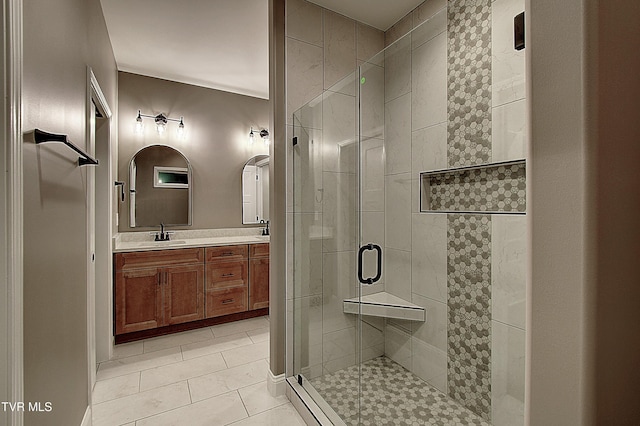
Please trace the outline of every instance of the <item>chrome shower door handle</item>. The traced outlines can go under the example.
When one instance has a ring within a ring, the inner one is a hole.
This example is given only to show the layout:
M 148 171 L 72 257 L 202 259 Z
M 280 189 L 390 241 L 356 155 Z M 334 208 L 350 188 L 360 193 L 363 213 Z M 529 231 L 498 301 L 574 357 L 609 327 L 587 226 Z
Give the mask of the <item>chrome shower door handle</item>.
M 358 278 L 360 283 L 364 284 L 371 285 L 378 281 L 381 277 L 382 269 L 382 250 L 380 246 L 375 244 L 370 243 L 360 247 L 358 254 Z M 363 272 L 363 257 L 364 251 L 375 250 L 377 251 L 377 273 L 375 277 L 369 278 L 363 278 L 362 274 Z

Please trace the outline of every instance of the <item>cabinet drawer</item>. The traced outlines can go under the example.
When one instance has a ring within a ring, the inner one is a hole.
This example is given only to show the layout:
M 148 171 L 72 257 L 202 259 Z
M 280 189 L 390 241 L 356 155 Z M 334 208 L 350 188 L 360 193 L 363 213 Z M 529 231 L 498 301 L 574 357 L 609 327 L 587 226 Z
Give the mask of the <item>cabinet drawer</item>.
M 251 244 L 249 247 L 250 252 L 250 256 L 251 258 L 258 257 L 268 257 L 269 255 L 269 246 L 268 242 L 263 244 Z
M 233 246 L 210 247 L 206 248 L 206 262 L 215 261 L 223 261 L 244 259 L 247 258 L 248 252 L 247 245 L 231 245 Z
M 189 248 L 185 249 L 158 250 L 135 252 L 115 253 L 116 270 L 127 270 L 148 267 L 161 267 L 176 264 L 186 264 L 203 263 L 204 259 L 204 248 Z
M 206 294 L 206 317 L 208 318 L 235 313 L 247 311 L 248 297 L 246 287 L 236 287 L 219 290 L 208 290 Z
M 247 285 L 248 271 L 248 260 L 242 260 L 239 261 L 209 263 L 206 267 L 206 277 L 207 289 L 234 287 Z

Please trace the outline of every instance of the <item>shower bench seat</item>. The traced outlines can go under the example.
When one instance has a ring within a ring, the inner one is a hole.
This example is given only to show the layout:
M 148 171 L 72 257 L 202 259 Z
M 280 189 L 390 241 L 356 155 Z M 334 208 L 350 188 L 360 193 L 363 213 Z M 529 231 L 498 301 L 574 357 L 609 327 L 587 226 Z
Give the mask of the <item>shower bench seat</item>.
M 360 299 L 357 297 L 343 300 L 343 313 L 358 314 L 372 316 L 424 322 L 426 319 L 426 312 L 425 308 L 410 302 L 386 292 L 380 292 L 365 296 Z

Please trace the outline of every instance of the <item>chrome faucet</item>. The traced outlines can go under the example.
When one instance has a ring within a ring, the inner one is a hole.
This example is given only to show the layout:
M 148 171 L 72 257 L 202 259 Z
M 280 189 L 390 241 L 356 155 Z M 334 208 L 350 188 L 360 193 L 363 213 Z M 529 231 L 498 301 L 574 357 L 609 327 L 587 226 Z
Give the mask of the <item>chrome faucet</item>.
M 263 220 L 261 220 L 261 223 L 265 223 L 265 228 L 263 228 L 262 233 L 263 236 L 267 236 L 270 235 L 269 230 L 269 223 L 268 219 L 266 222 Z
M 168 232 L 165 233 L 164 228 L 164 224 L 162 223 L 160 224 L 161 230 L 160 234 L 156 233 L 155 236 L 155 241 L 169 241 L 170 239 L 170 233 Z

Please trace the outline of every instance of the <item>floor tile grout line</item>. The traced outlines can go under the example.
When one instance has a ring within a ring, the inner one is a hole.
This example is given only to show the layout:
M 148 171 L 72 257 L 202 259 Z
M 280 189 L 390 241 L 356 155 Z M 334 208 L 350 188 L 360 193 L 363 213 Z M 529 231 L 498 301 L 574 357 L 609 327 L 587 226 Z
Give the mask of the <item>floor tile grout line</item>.
M 191 361 L 189 360 L 200 358 L 205 356 L 212 355 L 216 353 L 221 353 L 225 351 L 231 350 L 248 346 L 255 343 L 252 342 L 252 343 L 244 345 L 241 345 L 231 348 L 220 351 L 216 351 L 202 355 L 192 357 L 192 358 L 186 359 L 183 361 Z
M 234 366 L 230 367 L 226 366 L 227 365 L 226 360 L 222 357 L 226 367 L 222 369 L 216 370 L 183 379 L 179 379 L 178 381 L 164 384 L 147 389 L 138 392 L 145 392 L 150 390 L 157 389 L 164 386 L 168 386 L 177 383 L 179 383 L 186 380 L 187 381 L 203 377 L 209 375 L 223 372 L 232 369 L 240 367 L 246 366 L 253 363 L 257 363 L 264 360 L 268 362 L 267 358 L 262 358 Z M 246 386 L 251 386 L 255 384 L 254 383 Z
M 137 424 L 138 421 L 151 417 L 162 414 L 181 408 L 186 407 L 193 403 L 185 404 L 176 407 L 155 413 L 154 414 L 138 418 L 135 418 L 131 421 L 122 424 L 119 426 L 126 425 L 132 423 Z M 133 394 L 121 398 L 132 397 L 134 395 L 139 395 L 145 392 L 155 390 L 159 388 L 154 388 L 142 392 L 138 392 L 138 394 Z M 172 386 L 183 381 L 181 381 L 165 386 Z M 187 388 L 188 386 L 188 381 L 185 380 L 184 382 L 187 382 Z
M 246 404 L 241 395 L 238 388 L 235 391 L 238 396 L 240 400 L 243 405 L 243 407 L 247 416 L 246 418 L 250 418 L 251 417 L 251 413 L 250 415 L 249 412 L 246 406 Z M 231 423 L 226 423 L 229 424 Z
M 96 382 L 112 379 L 118 377 L 122 377 L 126 375 L 138 372 L 139 373 L 156 368 L 163 367 L 181 363 L 186 361 L 182 360 L 178 361 L 170 362 L 168 363 L 151 367 L 138 370 L 136 370 L 113 376 L 102 379 L 97 379 Z

